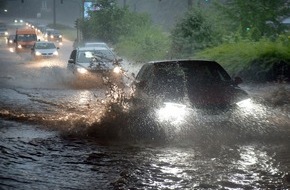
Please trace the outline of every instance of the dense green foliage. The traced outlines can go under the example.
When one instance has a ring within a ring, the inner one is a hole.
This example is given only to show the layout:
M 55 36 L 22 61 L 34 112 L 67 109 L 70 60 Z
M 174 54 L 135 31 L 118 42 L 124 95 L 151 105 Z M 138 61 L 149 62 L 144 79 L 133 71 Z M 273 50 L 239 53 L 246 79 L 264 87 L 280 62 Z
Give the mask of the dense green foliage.
M 127 8 L 120 8 L 112 1 L 102 0 L 99 5 L 101 7 L 98 11 L 90 12 L 90 19 L 84 21 L 81 25 L 82 31 L 84 36 L 84 40 L 100 40 L 114 45 L 117 52 L 131 60 L 142 62 L 151 60 L 164 58 L 168 49 L 168 38 L 161 30 L 153 25 L 148 15 L 134 12 L 130 12 Z
M 172 42 L 171 47 L 171 53 L 174 58 L 179 58 L 190 57 L 197 52 L 206 48 L 216 45 L 221 41 L 221 37 L 220 33 L 215 24 L 215 19 L 208 14 L 200 7 L 196 8 L 193 8 L 187 12 L 183 18 L 177 23 L 175 27 L 171 33 L 171 38 Z
M 224 26 L 227 27 L 229 32 L 239 32 L 243 36 L 250 36 L 254 40 L 258 40 L 264 37 L 275 37 L 284 30 L 284 26 L 281 24 L 280 19 L 288 15 L 290 11 L 288 0 L 253 0 L 249 1 L 241 0 L 227 0 L 226 3 L 217 3 L 216 6 L 222 13 L 225 17 L 227 22 L 228 23 Z
M 197 54 L 195 58 L 204 59 L 210 59 L 215 60 L 222 64 L 227 70 L 230 74 L 234 75 L 238 75 L 242 74 L 246 78 L 255 80 L 257 77 L 257 73 L 262 72 L 267 72 L 272 69 L 274 65 L 282 62 L 286 63 L 290 66 L 290 39 L 285 36 L 281 36 L 280 38 L 275 41 L 270 40 L 265 38 L 258 41 L 241 40 L 235 43 L 225 43 L 213 48 L 208 49 Z
M 283 67 L 288 64 L 287 68 L 290 69 L 289 35 L 283 35 L 284 29 L 280 23 L 281 15 L 286 16 L 285 11 L 290 10 L 285 6 L 286 0 L 276 0 L 278 1 L 266 0 L 262 1 L 258 0 L 249 1 L 237 0 L 228 0 L 221 4 L 216 3 L 196 4 L 193 8 L 188 10 L 184 15 L 179 18 L 170 33 L 166 33 L 152 23 L 148 15 L 130 11 L 127 7 L 121 8 L 116 5 L 114 0 L 100 0 L 100 5 L 98 10 L 90 13 L 90 19 L 86 20 L 80 25 L 85 39 L 101 40 L 114 45 L 116 51 L 121 55 L 132 61 L 139 62 L 143 62 L 152 60 L 178 58 L 197 58 L 218 60 L 232 75 L 241 74 L 247 77 L 251 77 L 255 75 L 256 79 L 261 77 L 262 72 L 267 79 L 271 69 L 275 68 L 279 70 Z M 273 78 L 276 77 L 272 72 Z
M 220 12 L 216 12 L 212 9 L 193 9 L 188 12 L 183 19 L 178 22 L 172 33 L 172 49 L 174 53 L 178 55 L 177 58 L 185 58 L 190 57 L 215 60 L 219 62 L 233 75 L 239 75 L 249 80 L 257 81 L 274 80 L 281 76 L 290 79 L 290 48 L 288 35 L 283 35 L 285 29 L 280 22 L 281 16 L 285 16 L 289 9 L 286 5 L 286 0 L 280 0 L 275 1 L 267 0 L 263 1 L 257 0 L 250 1 L 238 0 L 229 0 L 224 4 L 214 4 L 219 8 Z M 210 15 L 206 14 L 210 11 Z M 216 18 L 212 18 L 213 14 Z M 219 24 L 223 28 L 218 27 Z M 202 12 L 207 10 L 207 13 Z
M 120 40 L 120 41 L 116 46 L 116 50 L 117 48 L 118 52 L 131 60 L 133 60 L 137 62 L 144 62 L 159 59 L 163 59 L 167 57 L 168 55 L 169 40 L 166 34 L 162 33 L 161 29 L 151 26 L 152 27 L 147 26 L 149 27 L 142 27 L 134 33 L 132 35 L 128 36 L 123 36 Z
M 125 9 L 118 7 L 113 1 L 103 0 L 99 2 L 99 10 L 89 12 L 90 18 L 84 21 L 81 25 L 84 39 L 90 39 L 101 40 L 113 44 L 117 43 L 120 37 L 126 35 L 131 35 L 137 29 L 142 26 L 146 26 L 151 25 L 151 22 L 149 16 L 144 14 L 139 14 L 132 12 L 125 8 Z

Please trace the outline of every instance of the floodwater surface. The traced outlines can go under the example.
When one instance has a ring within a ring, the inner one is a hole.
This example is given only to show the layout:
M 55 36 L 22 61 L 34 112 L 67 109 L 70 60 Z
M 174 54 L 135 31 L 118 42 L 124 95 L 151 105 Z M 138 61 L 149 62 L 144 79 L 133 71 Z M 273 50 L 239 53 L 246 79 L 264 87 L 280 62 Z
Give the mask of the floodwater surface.
M 124 100 L 123 92 L 118 89 L 85 84 L 74 84 L 72 75 L 67 72 L 64 60 L 39 62 L 29 61 L 29 54 L 11 56 L 2 46 L 0 60 L 1 68 L 0 77 L 0 189 L 158 189 L 290 189 L 290 130 L 289 85 L 246 85 L 242 86 L 252 97 L 253 101 L 251 105 L 220 116 L 203 114 L 197 110 L 190 110 L 185 120 L 180 121 L 166 122 L 157 117 L 158 110 L 130 110 L 130 103 Z

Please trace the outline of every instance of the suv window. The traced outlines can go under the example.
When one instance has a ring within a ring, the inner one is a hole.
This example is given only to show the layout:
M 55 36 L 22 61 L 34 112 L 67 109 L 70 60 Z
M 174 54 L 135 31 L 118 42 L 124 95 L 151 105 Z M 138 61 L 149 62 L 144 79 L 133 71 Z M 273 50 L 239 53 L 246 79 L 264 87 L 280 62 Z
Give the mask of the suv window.
M 138 73 L 136 77 L 136 80 L 140 81 L 145 80 L 147 81 L 150 77 L 151 73 L 150 70 L 150 68 L 152 72 L 153 68 L 152 70 L 153 65 L 145 64 L 145 66 L 144 64 Z
M 74 50 L 71 52 L 70 59 L 74 59 L 72 60 L 76 61 L 76 56 L 77 50 Z

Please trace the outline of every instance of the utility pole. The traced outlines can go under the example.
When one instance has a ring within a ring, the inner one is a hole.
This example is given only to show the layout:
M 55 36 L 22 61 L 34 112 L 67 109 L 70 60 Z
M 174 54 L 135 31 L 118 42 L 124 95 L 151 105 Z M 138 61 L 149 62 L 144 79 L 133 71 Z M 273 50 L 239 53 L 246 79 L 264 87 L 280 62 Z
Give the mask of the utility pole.
M 193 4 L 193 0 L 188 0 L 188 9 L 192 9 L 191 8 Z
M 127 4 L 127 1 L 125 0 L 123 0 L 123 8 L 125 8 Z
M 55 28 L 56 25 L 56 0 L 53 0 L 53 24 Z

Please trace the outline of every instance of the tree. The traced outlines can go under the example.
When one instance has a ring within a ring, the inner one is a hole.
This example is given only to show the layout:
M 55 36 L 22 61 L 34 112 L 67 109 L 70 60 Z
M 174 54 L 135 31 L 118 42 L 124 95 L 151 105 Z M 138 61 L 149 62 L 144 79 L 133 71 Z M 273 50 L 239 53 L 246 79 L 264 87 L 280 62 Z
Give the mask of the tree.
M 0 8 L 4 8 L 6 5 L 6 1 L 4 0 L 0 0 Z
M 286 16 L 290 12 L 289 5 L 287 5 L 288 0 L 253 0 L 249 1 L 241 0 L 228 0 L 222 4 L 216 4 L 217 6 L 227 18 L 231 21 L 229 26 L 232 31 L 236 31 L 240 30 L 241 35 L 246 36 L 250 36 L 250 38 L 257 40 L 265 36 L 272 36 L 283 31 L 283 27 L 281 23 L 280 24 L 280 19 Z
M 172 43 L 171 48 L 171 53 L 174 58 L 187 57 L 192 57 L 195 53 L 208 47 L 210 47 L 216 44 L 220 41 L 220 35 L 218 31 L 215 26 L 214 20 L 211 19 L 210 15 L 206 14 L 204 10 L 200 8 L 193 8 L 188 11 L 185 15 L 176 25 L 172 31 L 171 34 Z
M 97 6 L 96 11 L 89 12 L 89 19 L 85 20 L 81 25 L 82 30 L 84 39 L 95 39 L 104 41 L 115 44 L 121 36 L 126 35 L 130 35 L 134 30 L 140 26 L 148 25 L 152 24 L 148 16 L 144 14 L 138 14 L 130 11 L 126 8 L 121 8 L 117 6 L 115 0 L 99 0 Z

